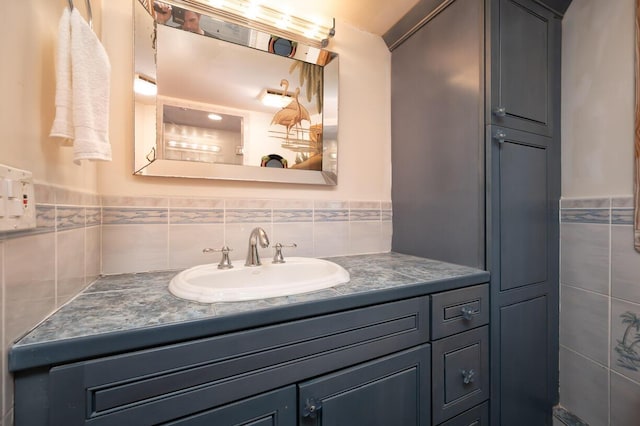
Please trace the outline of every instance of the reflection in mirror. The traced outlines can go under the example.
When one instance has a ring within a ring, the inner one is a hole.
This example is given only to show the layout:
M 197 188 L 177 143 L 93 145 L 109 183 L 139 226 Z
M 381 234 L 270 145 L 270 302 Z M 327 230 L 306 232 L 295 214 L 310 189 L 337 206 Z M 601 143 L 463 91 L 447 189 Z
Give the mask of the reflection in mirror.
M 201 110 L 164 104 L 162 112 L 162 150 L 157 153 L 159 157 L 169 160 L 192 161 L 243 165 L 242 137 L 243 117 L 220 113 L 207 110 Z
M 173 176 L 320 184 L 337 184 L 337 99 L 338 61 L 335 54 L 199 14 L 173 6 L 168 18 L 156 21 L 140 3 L 135 2 L 135 73 L 138 80 L 150 84 L 158 93 L 149 95 L 135 94 L 135 174 L 155 176 Z

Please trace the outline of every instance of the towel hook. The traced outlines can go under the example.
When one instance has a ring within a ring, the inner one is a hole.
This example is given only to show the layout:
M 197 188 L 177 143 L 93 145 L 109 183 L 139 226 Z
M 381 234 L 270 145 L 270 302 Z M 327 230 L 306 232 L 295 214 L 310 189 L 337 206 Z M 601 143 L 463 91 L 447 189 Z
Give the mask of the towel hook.
M 88 17 L 88 23 L 90 28 L 92 29 L 92 13 L 91 2 L 90 0 L 86 0 L 87 9 Z M 73 0 L 68 0 L 70 10 L 73 10 L 74 7 Z

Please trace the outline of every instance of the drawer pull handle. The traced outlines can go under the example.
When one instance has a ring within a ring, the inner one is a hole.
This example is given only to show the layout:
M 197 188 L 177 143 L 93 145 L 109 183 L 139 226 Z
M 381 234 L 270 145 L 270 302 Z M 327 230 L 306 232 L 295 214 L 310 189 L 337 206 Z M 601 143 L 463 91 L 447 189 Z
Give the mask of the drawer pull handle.
M 322 405 L 320 401 L 314 398 L 311 398 L 307 399 L 306 404 L 303 411 L 303 416 L 306 417 L 315 418 L 322 407 Z
M 461 308 L 461 310 L 462 316 L 464 320 L 468 320 L 468 321 L 472 319 L 475 312 L 472 307 L 465 306 Z
M 463 379 L 463 383 L 466 385 L 474 382 L 475 371 L 473 369 L 467 370 L 462 369 L 461 372 Z

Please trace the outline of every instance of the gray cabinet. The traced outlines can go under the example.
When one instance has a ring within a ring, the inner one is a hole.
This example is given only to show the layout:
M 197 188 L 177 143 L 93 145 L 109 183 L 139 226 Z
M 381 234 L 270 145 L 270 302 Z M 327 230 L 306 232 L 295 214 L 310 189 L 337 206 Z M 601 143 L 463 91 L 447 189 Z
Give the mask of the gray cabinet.
M 203 426 L 218 425 L 241 426 L 293 426 L 297 425 L 296 408 L 296 386 L 290 386 L 286 388 L 243 400 L 167 423 L 166 426 Z
M 555 52 L 558 48 L 559 26 L 553 12 L 532 0 L 500 0 L 491 2 L 491 36 L 489 49 L 491 53 L 490 84 L 491 105 L 488 110 L 490 123 L 506 127 L 523 130 L 548 136 L 552 135 L 556 105 L 556 76 L 559 72 L 560 66 Z
M 191 426 L 215 424 L 220 426 L 367 425 L 427 426 L 443 423 L 461 425 L 487 411 L 480 406 L 488 398 L 487 283 L 311 317 L 203 338 L 171 343 L 140 350 L 80 360 L 71 360 L 58 365 L 45 366 L 16 372 L 15 425 L 116 426 L 172 425 Z M 438 339 L 430 339 L 430 329 L 437 330 Z
M 312 380 L 299 385 L 299 410 L 301 418 L 300 425 L 345 426 L 353 425 L 384 426 L 392 425 L 415 426 L 429 425 L 431 420 L 430 411 L 430 345 L 424 345 L 361 365 Z
M 383 37 L 392 51 L 392 158 L 394 218 L 393 250 L 488 269 L 491 273 L 491 361 L 491 425 L 531 424 L 542 425 L 551 423 L 551 408 L 558 398 L 558 206 L 560 194 L 560 73 L 561 19 L 571 0 L 422 0 Z M 432 354 L 436 360 L 436 343 Z

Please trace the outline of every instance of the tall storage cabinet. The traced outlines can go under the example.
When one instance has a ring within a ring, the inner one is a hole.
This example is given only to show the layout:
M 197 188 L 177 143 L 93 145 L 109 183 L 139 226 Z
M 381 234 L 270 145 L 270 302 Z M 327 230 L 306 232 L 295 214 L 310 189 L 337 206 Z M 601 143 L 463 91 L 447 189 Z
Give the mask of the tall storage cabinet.
M 383 37 L 392 51 L 392 197 L 394 205 L 393 251 L 485 268 L 491 272 L 491 386 L 490 417 L 492 425 L 551 425 L 552 405 L 558 401 L 558 263 L 559 249 L 558 205 L 560 194 L 560 68 L 561 18 L 572 0 L 422 0 Z

